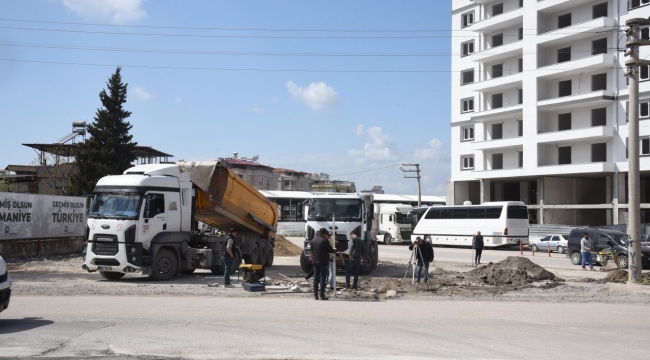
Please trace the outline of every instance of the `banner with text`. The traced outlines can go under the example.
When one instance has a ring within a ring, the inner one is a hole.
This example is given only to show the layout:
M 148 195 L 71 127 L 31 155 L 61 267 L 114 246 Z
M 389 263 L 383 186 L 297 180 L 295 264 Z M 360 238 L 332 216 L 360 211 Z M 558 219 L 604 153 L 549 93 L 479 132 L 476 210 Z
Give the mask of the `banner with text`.
M 81 197 L 60 196 L 14 193 L 0 193 L 0 241 L 11 239 L 49 238 L 79 236 L 84 235 L 86 221 L 85 198 Z

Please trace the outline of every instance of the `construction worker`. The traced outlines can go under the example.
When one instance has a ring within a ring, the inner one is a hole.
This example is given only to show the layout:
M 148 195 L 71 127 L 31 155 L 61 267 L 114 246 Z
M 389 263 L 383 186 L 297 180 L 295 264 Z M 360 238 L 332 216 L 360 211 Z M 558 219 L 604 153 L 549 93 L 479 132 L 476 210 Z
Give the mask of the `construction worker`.
M 357 289 L 359 270 L 361 263 L 363 247 L 363 243 L 361 239 L 358 235 L 357 230 L 353 230 L 350 234 L 351 237 L 348 248 L 348 249 L 343 253 L 347 255 L 348 259 L 346 263 L 346 285 L 345 289 Z M 353 284 L 351 288 L 350 284 L 350 278 L 353 274 Z
M 313 253 L 313 266 L 314 272 L 313 289 L 315 300 L 319 300 L 319 294 L 320 296 L 320 300 L 329 300 L 325 295 L 325 285 L 329 263 L 329 254 L 333 254 L 337 252 L 330 244 L 329 240 L 330 234 L 325 228 L 321 228 L 311 243 L 311 250 Z
M 237 235 L 237 229 L 233 227 L 229 229 L 229 235 L 228 235 L 224 244 L 224 249 L 223 253 L 222 258 L 224 265 L 224 287 L 229 288 L 235 287 L 231 283 L 230 278 L 230 274 L 231 274 L 234 256 L 234 242 Z

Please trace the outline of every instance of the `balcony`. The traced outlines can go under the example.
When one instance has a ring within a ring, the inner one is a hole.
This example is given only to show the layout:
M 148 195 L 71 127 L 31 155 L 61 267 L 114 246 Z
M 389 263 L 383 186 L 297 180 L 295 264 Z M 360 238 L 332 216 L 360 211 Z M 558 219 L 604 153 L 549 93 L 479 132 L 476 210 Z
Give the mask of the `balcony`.
M 471 85 L 470 90 L 477 91 L 497 91 L 510 88 L 516 88 L 522 86 L 523 77 L 523 73 L 515 73 L 495 78 L 487 79 Z
M 523 145 L 524 140 L 523 137 L 514 137 L 511 138 L 474 142 L 470 145 L 473 150 L 495 150 L 505 148 L 516 148 L 521 150 Z
M 542 165 L 538 166 L 535 172 L 535 175 L 559 175 L 557 174 L 566 175 L 578 174 L 599 173 L 612 173 L 615 169 L 615 163 L 611 162 L 597 162 L 593 163 L 572 164 L 560 165 Z
M 518 105 L 510 106 L 476 112 L 471 115 L 470 120 L 473 121 L 483 121 L 503 119 L 507 118 L 511 118 L 517 115 L 523 115 L 523 104 Z
M 478 32 L 491 32 L 503 29 L 511 28 L 523 22 L 523 8 L 519 8 L 476 22 L 471 25 L 471 30 Z
M 558 144 L 575 142 L 577 140 L 583 141 L 606 140 L 613 138 L 614 134 L 614 127 L 599 126 L 597 127 L 593 127 L 543 133 L 538 134 L 535 141 L 539 144 L 553 143 Z
M 544 111 L 557 110 L 564 110 L 582 107 L 585 106 L 596 107 L 600 105 L 606 106 L 616 99 L 614 90 L 601 90 L 584 94 L 583 94 L 540 100 L 537 104 L 538 110 Z
M 587 69 L 590 70 L 609 69 L 614 68 L 616 59 L 615 55 L 609 54 L 601 54 L 571 61 L 549 65 L 538 68 L 538 72 L 539 74 L 538 79 L 548 80 L 556 78 L 565 77 L 583 72 Z
M 493 62 L 502 59 L 513 57 L 518 54 L 522 54 L 523 50 L 523 40 L 517 40 L 517 41 L 506 44 L 481 51 L 475 53 L 471 55 L 471 60 L 475 62 Z
M 479 170 L 471 172 L 473 177 L 477 179 L 485 179 L 508 178 L 525 177 L 530 175 L 528 170 L 525 171 L 523 168 L 515 168 L 513 169 L 486 170 Z
M 541 13 L 555 13 L 573 8 L 593 1 L 594 0 L 573 0 L 569 1 L 563 0 L 543 0 L 537 2 L 537 11 Z
M 552 46 L 588 38 L 593 37 L 595 33 L 602 32 L 610 32 L 616 29 L 616 20 L 608 17 L 599 18 L 580 23 L 574 24 L 571 26 L 554 30 L 537 35 L 537 42 L 539 45 Z

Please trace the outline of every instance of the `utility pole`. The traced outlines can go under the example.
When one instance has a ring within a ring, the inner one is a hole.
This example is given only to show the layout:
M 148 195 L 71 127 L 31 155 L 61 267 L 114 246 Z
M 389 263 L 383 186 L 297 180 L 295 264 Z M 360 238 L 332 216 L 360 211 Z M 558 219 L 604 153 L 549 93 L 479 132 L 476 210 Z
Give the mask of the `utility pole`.
M 415 177 L 411 176 L 411 177 L 405 175 L 404 178 L 413 178 L 417 179 L 418 187 L 418 207 L 422 206 L 421 205 L 421 188 L 420 179 L 421 179 L 419 166 L 421 164 L 402 163 L 400 167 L 399 168 L 402 172 L 409 173 L 415 172 L 416 176 Z M 407 169 L 403 167 L 415 167 L 415 170 L 411 169 Z
M 640 201 L 639 136 L 639 66 L 650 65 L 650 60 L 639 60 L 639 46 L 650 45 L 650 40 L 644 40 L 640 39 L 639 25 L 650 25 L 650 20 L 642 18 L 627 19 L 625 33 L 627 37 L 625 56 L 631 57 L 624 62 L 627 69 L 625 74 L 629 81 L 629 92 L 628 127 L 629 131 L 628 150 L 628 161 L 629 165 L 628 176 L 628 214 L 629 218 L 628 233 L 630 237 L 629 248 L 629 283 L 641 283 L 642 277 L 640 219 Z

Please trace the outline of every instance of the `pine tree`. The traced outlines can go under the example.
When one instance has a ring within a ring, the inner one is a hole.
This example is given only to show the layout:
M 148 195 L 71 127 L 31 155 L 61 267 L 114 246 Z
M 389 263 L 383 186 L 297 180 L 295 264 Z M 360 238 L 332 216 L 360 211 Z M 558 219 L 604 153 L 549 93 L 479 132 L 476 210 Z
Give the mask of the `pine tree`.
M 72 177 L 72 193 L 78 195 L 87 195 L 92 193 L 97 182 L 101 177 L 120 174 L 129 167 L 135 159 L 134 150 L 137 143 L 132 142 L 132 136 L 129 132 L 133 126 L 126 119 L 130 117 L 131 113 L 123 108 L 123 104 L 127 101 L 127 84 L 122 83 L 121 70 L 119 66 L 107 82 L 107 90 L 102 90 L 99 95 L 102 105 L 97 111 L 93 123 L 89 124 L 87 130 L 91 137 L 79 145 L 76 151 L 76 159 L 78 170 Z

